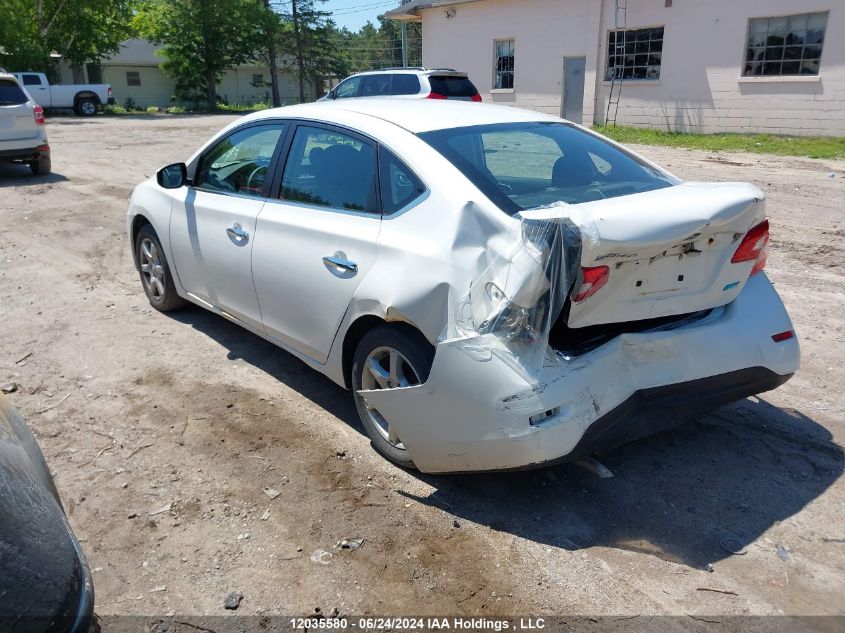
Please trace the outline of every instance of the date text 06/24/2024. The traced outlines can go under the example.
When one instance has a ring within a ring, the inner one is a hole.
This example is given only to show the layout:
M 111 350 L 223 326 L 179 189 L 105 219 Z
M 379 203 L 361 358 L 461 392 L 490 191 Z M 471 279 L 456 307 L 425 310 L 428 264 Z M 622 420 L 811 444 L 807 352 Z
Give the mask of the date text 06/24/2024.
M 444 617 L 365 617 L 355 618 L 339 617 L 337 618 L 290 618 L 291 629 L 298 630 L 345 630 L 354 629 L 375 631 L 382 630 L 405 631 L 444 630 L 480 631 L 493 631 L 498 632 L 510 630 L 520 631 L 541 630 L 545 628 L 544 618 L 522 617 L 516 619 Z

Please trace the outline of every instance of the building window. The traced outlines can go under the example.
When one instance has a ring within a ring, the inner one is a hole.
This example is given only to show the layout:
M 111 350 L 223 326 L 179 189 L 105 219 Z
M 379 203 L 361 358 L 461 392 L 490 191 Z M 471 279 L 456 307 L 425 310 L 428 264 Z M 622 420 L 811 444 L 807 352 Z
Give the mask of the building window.
M 656 80 L 660 78 L 661 63 L 664 31 L 664 26 L 656 27 L 610 31 L 608 33 L 608 53 L 605 80 L 609 81 L 613 79 L 636 80 Z
M 251 84 L 255 87 L 264 87 L 265 83 L 263 74 L 253 74 Z
M 745 63 L 742 76 L 818 75 L 827 19 L 827 12 L 763 18 L 753 18 L 749 20 Z
M 494 66 L 493 89 L 513 89 L 514 85 L 514 39 L 507 40 L 498 40 L 494 42 Z
M 127 86 L 141 86 L 141 82 L 140 75 L 139 71 L 127 71 L 126 76 Z

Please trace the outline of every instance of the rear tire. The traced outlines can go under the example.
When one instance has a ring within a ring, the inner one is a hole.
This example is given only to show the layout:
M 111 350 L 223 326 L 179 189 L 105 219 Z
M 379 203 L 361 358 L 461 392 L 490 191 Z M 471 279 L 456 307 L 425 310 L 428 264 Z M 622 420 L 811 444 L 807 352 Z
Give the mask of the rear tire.
M 28 162 L 29 166 L 34 175 L 47 175 L 51 173 L 51 159 L 49 155 L 42 155 L 37 160 Z
M 80 116 L 92 116 L 96 114 L 97 110 L 97 102 L 91 98 L 82 98 L 77 101 L 75 108 L 75 112 Z
M 135 255 L 144 291 L 152 307 L 161 312 L 167 312 L 184 307 L 188 302 L 177 294 L 169 266 L 163 249 L 155 231 L 151 225 L 147 224 L 140 229 L 135 241 Z
M 397 324 L 385 325 L 375 327 L 363 336 L 356 349 L 353 359 L 351 381 L 356 407 L 363 426 L 377 451 L 396 464 L 405 468 L 415 468 L 414 463 L 398 436 L 390 431 L 389 422 L 374 408 L 369 408 L 359 391 L 363 389 L 391 388 L 397 386 L 411 386 L 424 383 L 428 379 L 434 356 L 434 349 L 420 333 L 409 326 Z

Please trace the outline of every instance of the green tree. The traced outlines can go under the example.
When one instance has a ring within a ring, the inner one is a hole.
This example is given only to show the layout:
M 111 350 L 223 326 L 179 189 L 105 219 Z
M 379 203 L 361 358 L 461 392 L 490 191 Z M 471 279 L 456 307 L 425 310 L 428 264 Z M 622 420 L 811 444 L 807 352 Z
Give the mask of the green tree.
M 137 0 L 0 0 L 0 60 L 11 69 L 27 69 L 50 72 L 52 56 L 59 56 L 73 66 L 80 67 L 87 62 L 95 61 L 119 51 L 121 42 L 131 35 L 130 24 Z
M 305 85 L 309 84 L 313 86 L 315 95 L 323 89 L 327 77 L 334 76 L 342 76 L 349 73 L 349 65 L 346 58 L 338 47 L 337 29 L 333 22 L 328 19 L 329 14 L 319 10 L 318 5 L 326 0 L 290 0 L 289 10 L 281 13 L 284 24 L 280 39 L 280 49 L 285 53 L 284 62 L 286 70 L 292 70 L 297 75 L 299 87 L 299 100 L 303 103 L 306 99 Z
M 269 17 L 263 0 L 148 0 L 142 4 L 134 23 L 141 35 L 162 46 L 160 54 L 164 59 L 162 69 L 177 80 L 177 97 L 198 102 L 203 96 L 210 111 L 217 107 L 217 85 L 225 70 L 256 59 L 266 47 L 265 39 Z
M 378 16 L 378 25 L 368 22 L 357 32 L 352 32 L 347 29 L 338 30 L 334 35 L 337 48 L 344 57 L 351 72 L 359 72 L 387 67 L 402 65 L 401 34 L 401 25 L 382 16 Z M 408 65 L 413 66 L 421 66 L 421 32 L 419 24 L 407 24 L 408 40 Z

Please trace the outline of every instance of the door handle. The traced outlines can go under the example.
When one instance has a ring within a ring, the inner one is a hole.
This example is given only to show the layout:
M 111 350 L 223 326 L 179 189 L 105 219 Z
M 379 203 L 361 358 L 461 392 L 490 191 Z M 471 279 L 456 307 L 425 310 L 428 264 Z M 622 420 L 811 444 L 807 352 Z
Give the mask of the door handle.
M 322 259 L 323 263 L 327 265 L 332 265 L 351 272 L 357 272 L 358 268 L 357 263 L 348 260 L 339 253 L 334 254 L 336 255 L 328 256 L 324 256 Z
M 235 223 L 232 227 L 227 228 L 226 231 L 227 235 L 232 239 L 236 241 L 243 241 L 248 239 L 249 235 L 247 231 L 243 229 L 239 223 Z

